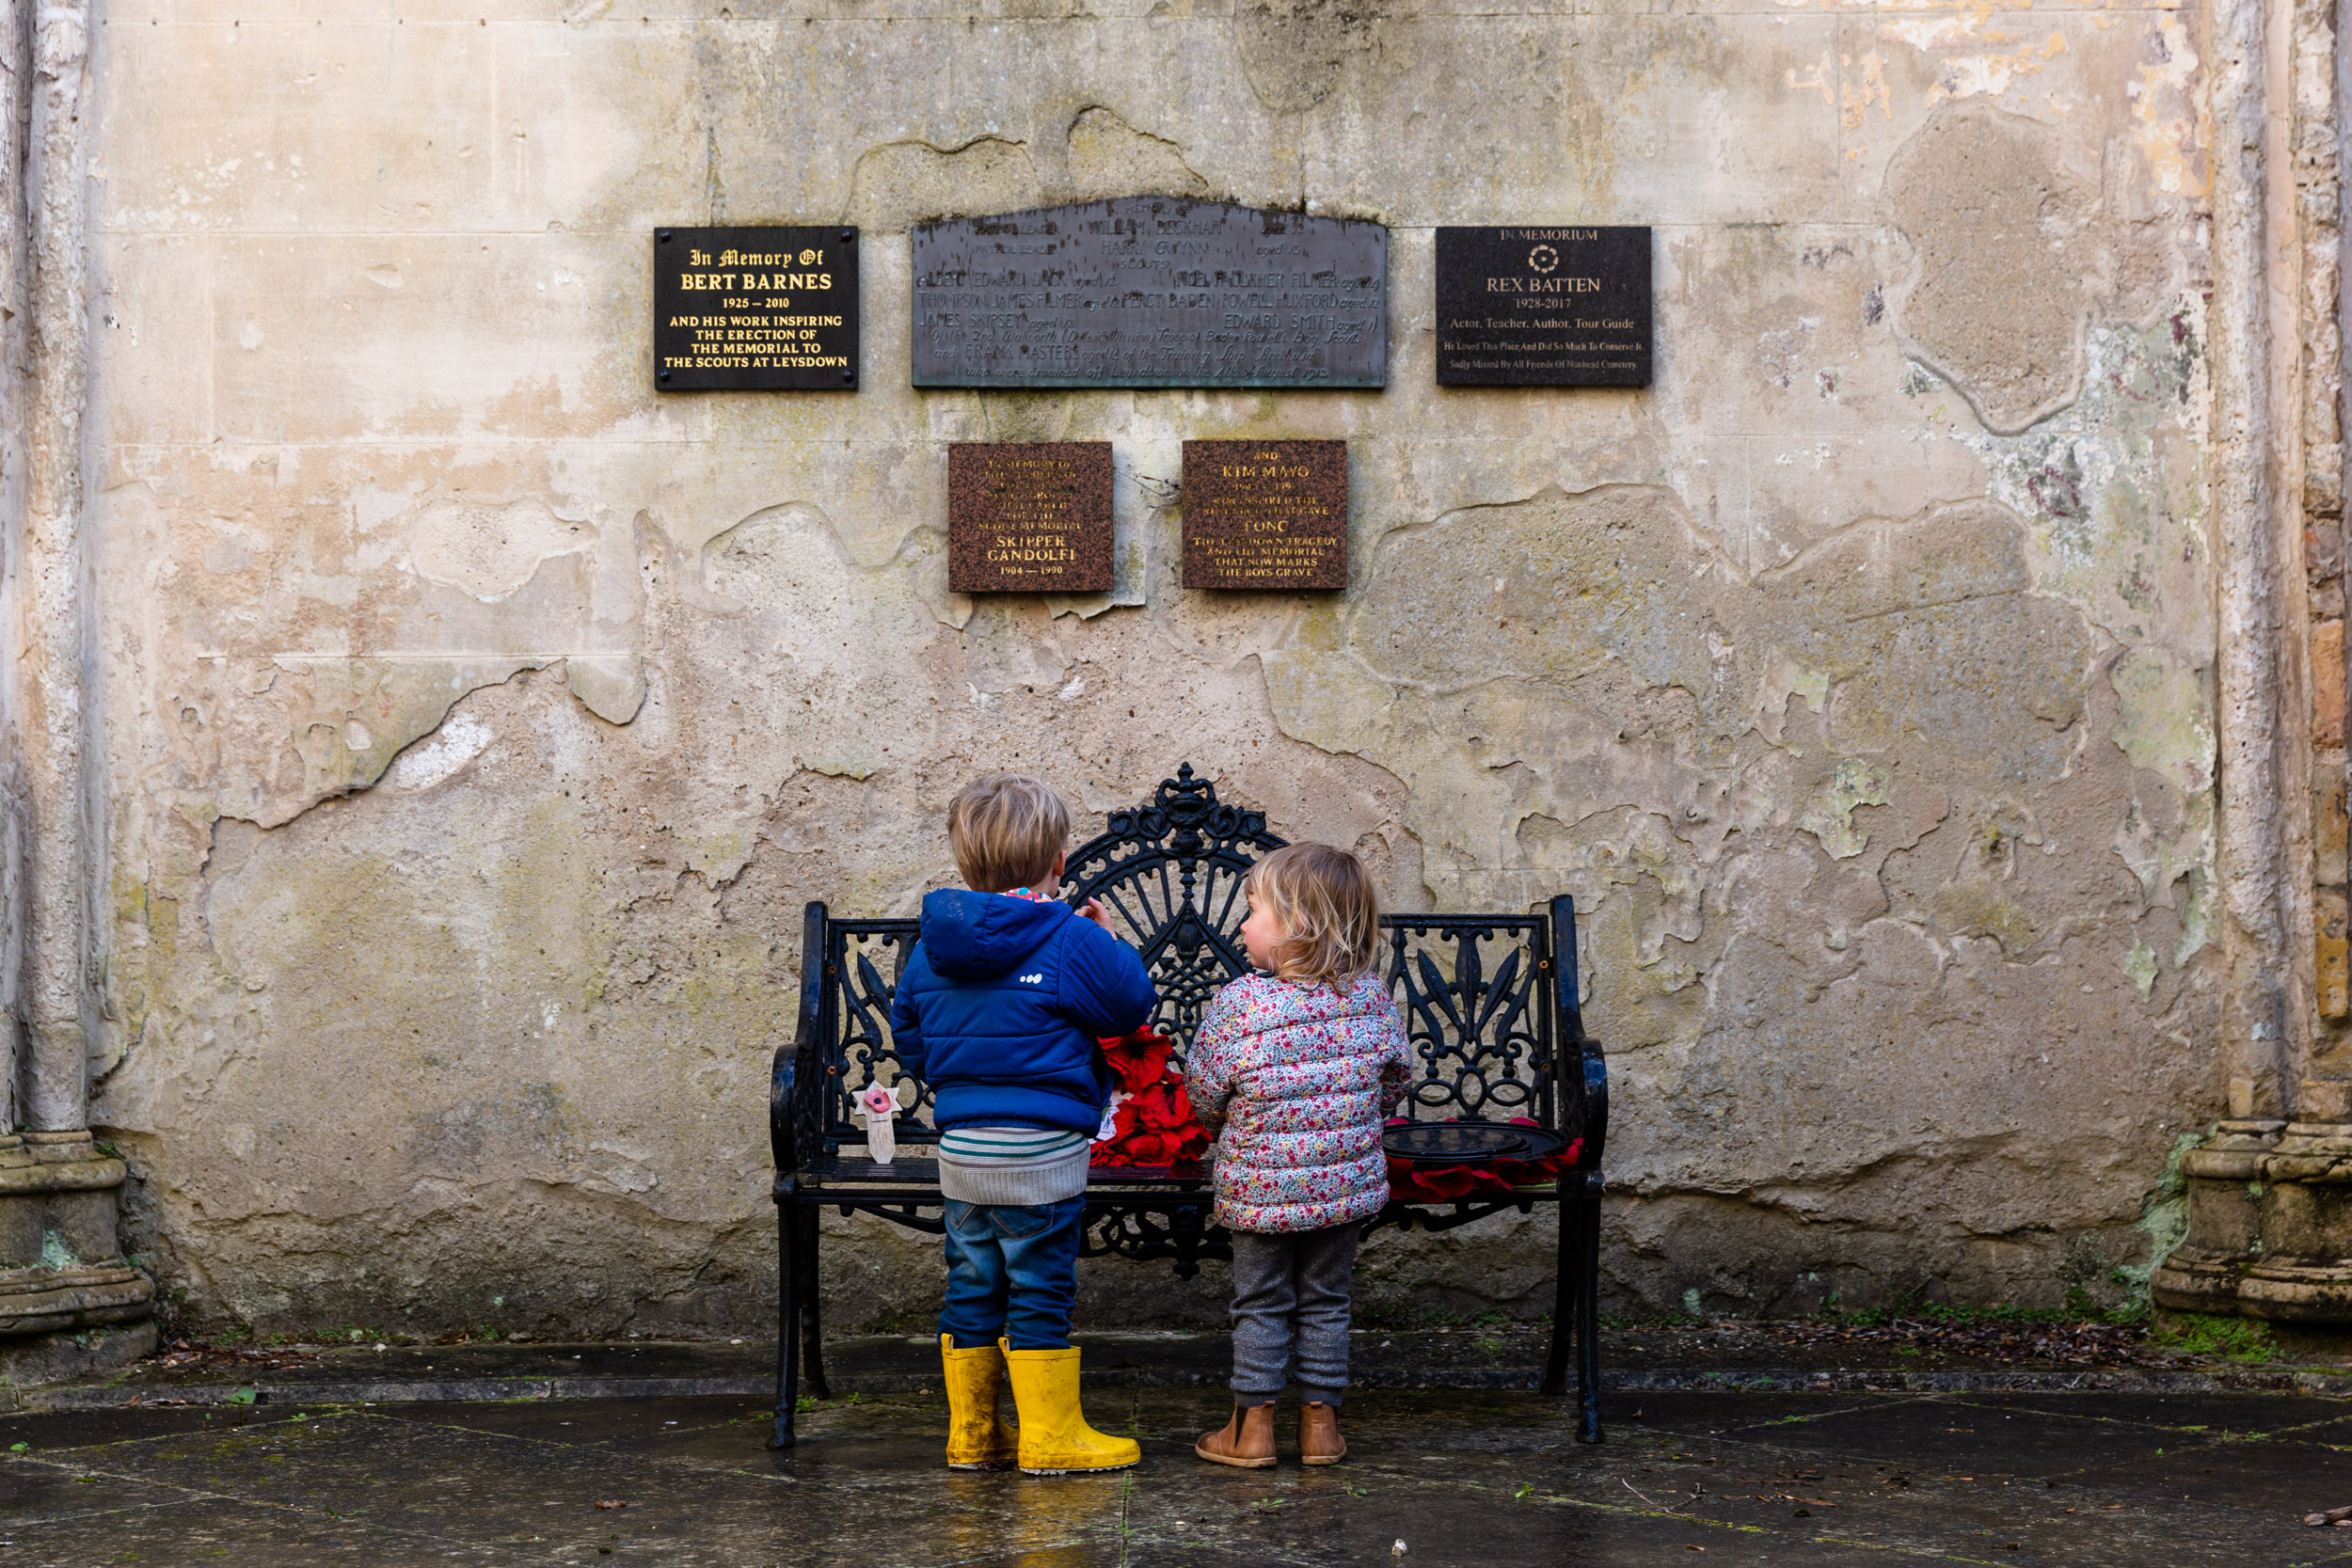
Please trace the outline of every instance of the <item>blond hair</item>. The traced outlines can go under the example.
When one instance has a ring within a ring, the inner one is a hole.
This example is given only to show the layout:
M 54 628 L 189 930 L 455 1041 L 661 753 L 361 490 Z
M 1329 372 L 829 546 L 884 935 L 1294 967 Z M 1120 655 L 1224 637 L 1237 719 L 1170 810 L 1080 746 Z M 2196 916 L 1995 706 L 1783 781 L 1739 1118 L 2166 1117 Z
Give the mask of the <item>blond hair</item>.
M 1327 845 L 1302 842 L 1278 850 L 1252 864 L 1243 882 L 1245 895 L 1272 913 L 1285 933 L 1275 970 L 1278 978 L 1327 986 L 1344 993 L 1379 963 L 1378 897 L 1368 874 L 1355 854 Z
M 953 856 L 967 885 L 975 891 L 999 893 L 1034 885 L 1051 874 L 1070 834 L 1070 818 L 1063 801 L 1040 779 L 1013 773 L 996 773 L 978 777 L 961 788 L 950 802 L 947 826 Z

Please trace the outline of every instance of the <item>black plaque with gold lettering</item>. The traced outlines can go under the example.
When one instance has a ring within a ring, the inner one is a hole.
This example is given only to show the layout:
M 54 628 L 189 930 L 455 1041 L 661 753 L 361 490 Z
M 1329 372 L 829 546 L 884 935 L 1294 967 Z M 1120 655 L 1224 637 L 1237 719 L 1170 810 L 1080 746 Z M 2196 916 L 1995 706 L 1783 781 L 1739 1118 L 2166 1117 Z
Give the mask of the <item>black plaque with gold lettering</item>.
M 660 390 L 853 390 L 857 384 L 859 341 L 857 230 L 839 226 L 660 228 L 654 236 L 654 338 L 656 386 Z
M 1184 441 L 1182 460 L 1183 586 L 1187 589 L 1333 591 L 1347 584 L 1347 465 L 1344 440 L 1215 440 Z
M 1653 351 L 1652 238 L 1647 227 L 1438 228 L 1436 240 L 1437 382 L 1448 386 L 1639 387 L 1651 384 Z

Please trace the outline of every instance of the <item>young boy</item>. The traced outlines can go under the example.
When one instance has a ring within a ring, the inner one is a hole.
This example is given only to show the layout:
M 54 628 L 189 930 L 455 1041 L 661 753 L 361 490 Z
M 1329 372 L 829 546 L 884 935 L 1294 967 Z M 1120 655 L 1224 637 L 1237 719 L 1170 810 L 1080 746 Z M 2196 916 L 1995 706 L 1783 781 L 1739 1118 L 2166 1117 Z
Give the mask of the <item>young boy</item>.
M 1069 814 L 1053 791 L 1035 778 L 997 773 L 968 784 L 949 805 L 949 843 L 969 891 L 935 890 L 923 900 L 921 932 L 899 980 L 890 1020 L 898 1060 L 932 1086 L 949 1275 L 939 1325 L 951 1422 L 947 1454 L 950 1468 L 993 1468 L 1014 1461 L 1029 1475 L 1112 1469 L 1138 1463 L 1139 1444 L 1096 1432 L 1084 1420 L 1078 1399 L 1079 1351 L 1068 1342 L 1090 1145 L 1111 1099 L 1096 1039 L 1128 1034 L 1151 1017 L 1157 996 L 1136 953 L 1112 936 L 1099 903 L 1075 915 L 1054 896 L 1064 869 Z M 1010 1378 L 1020 1422 L 1017 1440 L 997 1414 L 1000 1370 Z

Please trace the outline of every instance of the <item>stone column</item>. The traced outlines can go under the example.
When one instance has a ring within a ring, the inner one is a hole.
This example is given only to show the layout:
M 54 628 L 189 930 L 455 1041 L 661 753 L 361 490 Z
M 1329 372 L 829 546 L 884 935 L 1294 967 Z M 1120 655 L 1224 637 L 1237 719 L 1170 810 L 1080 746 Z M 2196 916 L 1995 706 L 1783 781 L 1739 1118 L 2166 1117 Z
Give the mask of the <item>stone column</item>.
M 2352 976 L 2346 971 L 2343 802 L 2346 715 L 2341 533 L 2343 490 L 2341 285 L 2343 156 L 2337 0 L 2294 0 L 2289 57 L 2296 230 L 2277 263 L 2296 270 L 2294 296 L 2299 308 L 2299 496 L 2307 549 L 2305 642 L 2310 677 L 2310 746 L 2317 821 L 2311 874 L 2313 885 L 2315 1006 L 2296 1054 L 2287 1124 L 2258 1164 L 2257 1235 L 2238 1289 L 2239 1309 L 2248 1315 L 2328 1332 L 2352 1349 L 2352 1046 L 2345 1038 L 2345 1018 L 2352 1010 Z
M 2215 284 L 2213 315 L 2217 521 L 2222 550 L 2223 869 L 2233 962 L 2224 1022 L 2231 1116 L 2182 1163 L 2189 1186 L 2189 1234 L 2151 1281 L 2156 1302 L 2169 1308 L 2241 1313 L 2341 1338 L 2352 1325 L 2352 1044 L 2344 1037 L 2352 1004 L 2346 907 L 2343 385 L 2343 74 L 2336 46 L 2339 0 L 2288 0 L 2267 20 L 2265 0 L 2230 0 L 2214 14 Z M 2295 310 L 2294 330 L 2264 339 L 2278 300 Z M 2298 843 L 2290 803 L 2312 801 L 2310 842 Z M 2272 148 L 2283 120 L 2265 109 L 2275 94 L 2289 99 L 2285 148 Z M 2309 942 L 2309 969 L 2289 962 L 2296 940 Z M 2286 34 L 2265 41 L 2265 19 Z
M 85 132 L 88 20 L 86 0 L 6 0 L 2 176 L 8 180 L 1 297 L 8 307 L 0 417 L 8 433 L 0 454 L 0 510 L 6 511 L 5 638 L 0 638 L 0 700 L 6 703 L 3 835 L 6 940 L 0 948 L 8 1017 L 9 1117 L 0 1134 L 0 1377 L 16 1383 L 57 1376 L 135 1355 L 152 1345 L 151 1283 L 120 1255 L 117 1199 L 125 1165 L 95 1144 L 88 1130 L 88 1044 L 99 1022 L 100 934 L 94 891 L 103 864 L 94 727 L 94 599 L 84 524 L 83 419 L 87 353 Z
M 2270 230 L 2267 0 L 2218 0 L 2211 14 L 2207 100 L 2212 129 L 2212 285 L 2209 315 L 2213 499 L 2218 579 L 2219 878 L 2229 973 L 2221 1020 L 2229 1115 L 2214 1135 L 2182 1161 L 2190 1201 L 2187 1237 L 2151 1278 L 2156 1303 L 2174 1309 L 2236 1312 L 2239 1280 L 2255 1255 L 2259 1227 L 2253 1183 L 2284 1126 L 2292 995 L 2290 875 L 2281 819 L 2282 701 L 2280 531 L 2271 416 L 2274 389 L 2267 234 Z
M 2266 0 L 2219 0 L 2212 13 L 2213 64 L 2208 88 L 2213 142 L 2212 303 L 2208 318 L 2212 400 L 2211 453 L 2218 581 L 2219 877 L 2229 976 L 2221 1026 L 2233 1118 L 2280 1118 L 2284 1113 L 2295 986 L 2290 941 L 2297 893 L 2290 873 L 2283 781 L 2292 737 L 2283 732 L 2295 669 L 2283 656 L 2284 573 L 2273 410 L 2277 402 L 2268 260 L 2270 223 Z

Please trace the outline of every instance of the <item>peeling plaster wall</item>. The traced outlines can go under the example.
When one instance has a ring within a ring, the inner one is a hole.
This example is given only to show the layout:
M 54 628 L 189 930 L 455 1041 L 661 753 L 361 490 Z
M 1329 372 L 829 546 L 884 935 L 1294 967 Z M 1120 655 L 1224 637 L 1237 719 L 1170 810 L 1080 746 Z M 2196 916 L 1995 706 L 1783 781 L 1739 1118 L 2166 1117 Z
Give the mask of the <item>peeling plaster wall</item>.
M 133 1163 L 135 1243 L 198 1322 L 276 1329 L 756 1333 L 772 1291 L 763 1075 L 793 1016 L 802 902 L 904 913 L 949 872 L 940 816 L 976 768 L 1041 771 L 1087 816 L 1132 802 L 1185 758 L 1290 836 L 1355 845 L 1404 908 L 1518 908 L 1566 890 L 1585 912 L 1587 1016 L 1614 1061 L 1609 1291 L 1622 1306 L 1792 1312 L 1927 1291 L 1972 1302 L 2117 1295 L 2174 1137 L 2219 1105 L 2213 528 L 2207 515 L 2200 17 L 2194 10 L 1788 4 L 1496 14 L 1279 3 L 735 11 L 581 5 L 340 15 L 173 0 L 94 34 L 92 451 L 110 864 L 96 1118 Z M 1391 226 L 1391 387 L 1384 393 L 918 393 L 908 389 L 909 223 L 1150 189 L 1376 218 Z M 1539 220 L 1656 225 L 1660 369 L 1647 392 L 1437 391 L 1432 383 L 1432 227 Z M 647 234 L 659 222 L 839 221 L 865 225 L 866 375 L 856 396 L 652 394 Z M 1181 440 L 1280 435 L 1350 441 L 1352 587 L 1341 597 L 1208 596 L 1178 588 Z M 1082 598 L 961 598 L 945 588 L 946 441 L 1115 440 L 1118 587 Z M 1545 1309 L 1549 1226 L 1516 1219 L 1368 1247 L 1364 1295 L 1379 1307 Z M 922 1323 L 937 1287 L 935 1243 L 829 1218 L 829 1326 Z M 1089 1264 L 1089 1313 L 1216 1322 L 1224 1281 Z

